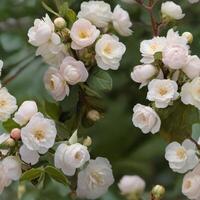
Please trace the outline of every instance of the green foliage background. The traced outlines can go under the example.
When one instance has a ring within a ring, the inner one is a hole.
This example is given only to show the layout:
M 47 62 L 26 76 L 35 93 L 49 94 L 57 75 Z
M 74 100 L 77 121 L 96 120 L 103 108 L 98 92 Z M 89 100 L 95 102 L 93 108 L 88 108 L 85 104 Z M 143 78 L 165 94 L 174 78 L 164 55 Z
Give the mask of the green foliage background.
M 134 65 L 139 64 L 140 57 L 139 48 L 140 41 L 151 37 L 150 24 L 148 15 L 140 8 L 136 4 L 128 5 L 115 0 L 108 1 L 113 7 L 119 2 L 123 8 L 128 10 L 133 21 L 134 34 L 130 37 L 120 39 L 127 45 L 127 50 L 120 67 L 119 71 L 109 72 L 113 79 L 113 90 L 105 95 L 104 102 L 106 104 L 107 110 L 104 118 L 98 122 L 91 128 L 80 130 L 83 135 L 89 135 L 93 138 L 92 157 L 101 156 L 107 157 L 112 162 L 116 183 L 124 174 L 137 174 L 143 177 L 147 182 L 147 190 L 150 190 L 153 185 L 157 184 L 161 184 L 165 186 L 167 190 L 166 199 L 179 199 L 183 200 L 184 198 L 181 194 L 181 188 L 182 176 L 174 173 L 169 169 L 168 164 L 164 158 L 164 150 L 167 143 L 163 140 L 159 134 L 155 135 L 144 135 L 138 129 L 134 128 L 131 121 L 132 115 L 132 108 L 138 102 L 146 104 L 145 97 L 146 89 L 138 90 L 138 85 L 133 82 L 130 78 L 130 73 Z M 46 12 L 42 7 L 40 0 L 0 0 L 0 58 L 5 61 L 5 67 L 3 73 L 3 77 L 9 76 L 20 68 L 27 68 L 17 78 L 10 83 L 8 87 L 11 93 L 17 97 L 19 103 L 26 99 L 44 99 L 51 100 L 49 96 L 44 88 L 42 80 L 43 74 L 47 67 L 40 58 L 35 57 L 35 48 L 31 47 L 27 42 L 27 30 L 33 23 L 34 19 L 42 17 Z M 193 33 L 194 37 L 194 41 L 191 48 L 194 54 L 200 55 L 200 32 L 199 28 L 200 20 L 200 4 L 191 5 L 185 0 L 175 2 L 181 4 L 186 16 L 178 25 L 177 29 L 181 32 L 188 31 Z M 57 199 L 62 200 L 67 199 L 66 195 L 69 189 L 60 184 L 52 181 L 47 183 L 44 189 L 35 188 L 30 184 L 26 184 L 26 191 L 20 200 L 53 200 Z M 4 192 L 0 197 L 1 200 L 16 199 L 19 184 L 15 183 Z M 105 196 L 100 199 L 104 200 L 118 200 L 123 198 L 119 193 L 115 184 Z M 78 10 L 80 6 L 81 0 L 70 0 L 73 9 Z M 51 0 L 44 1 L 49 5 L 53 4 Z M 163 1 L 160 0 L 157 9 Z M 167 29 L 162 32 L 163 36 Z

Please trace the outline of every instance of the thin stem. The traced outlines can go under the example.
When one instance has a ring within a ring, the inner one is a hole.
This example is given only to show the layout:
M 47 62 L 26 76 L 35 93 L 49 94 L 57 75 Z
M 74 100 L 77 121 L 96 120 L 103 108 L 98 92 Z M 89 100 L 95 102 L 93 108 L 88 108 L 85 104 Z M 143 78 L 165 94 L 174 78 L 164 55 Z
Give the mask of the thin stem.
M 195 143 L 198 149 L 199 150 L 200 150 L 200 146 L 196 140 L 195 141 L 192 137 L 188 138 L 194 143 Z

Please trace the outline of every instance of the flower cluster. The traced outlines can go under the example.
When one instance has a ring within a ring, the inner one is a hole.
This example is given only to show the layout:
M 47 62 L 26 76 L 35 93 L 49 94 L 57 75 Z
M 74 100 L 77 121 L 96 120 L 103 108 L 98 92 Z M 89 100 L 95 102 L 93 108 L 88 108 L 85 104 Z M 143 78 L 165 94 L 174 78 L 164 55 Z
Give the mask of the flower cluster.
M 102 1 L 90 1 L 81 3 L 81 9 L 77 15 L 77 19 L 69 26 L 66 19 L 59 17 L 55 19 L 53 23 L 47 14 L 43 19 L 36 19 L 33 27 L 30 28 L 28 34 L 30 44 L 37 47 L 36 55 L 39 55 L 43 57 L 44 61 L 50 65 L 50 67 L 45 74 L 44 79 L 45 87 L 56 101 L 62 101 L 70 92 L 70 86 L 81 83 L 85 83 L 89 76 L 91 69 L 97 65 L 101 69 L 106 70 L 110 69 L 115 70 L 119 68 L 122 57 L 126 50 L 125 45 L 119 41 L 119 38 L 110 31 L 114 28 L 117 33 L 123 36 L 128 36 L 132 34 L 131 28 L 132 24 L 128 13 L 118 5 L 117 5 L 112 13 L 110 5 Z
M 55 167 L 59 169 L 63 172 L 63 176 L 73 177 L 77 179 L 74 187 L 77 188 L 75 192 L 79 198 L 95 199 L 106 193 L 107 189 L 113 184 L 114 180 L 111 166 L 109 162 L 106 158 L 99 157 L 94 160 L 90 158 L 88 148 L 91 144 L 91 138 L 88 137 L 80 143 L 80 140 L 77 135 L 77 131 L 71 136 L 69 140 L 65 141 L 62 140 L 57 143 L 58 138 L 56 124 L 53 120 L 46 117 L 41 113 L 35 101 L 24 101 L 18 108 L 15 97 L 11 96 L 8 92 L 6 88 L 0 88 L 0 96 L 1 116 L 0 121 L 6 123 L 8 119 L 14 124 L 10 133 L 4 133 L 0 135 L 0 169 L 2 173 L 0 175 L 0 193 L 3 192 L 4 188 L 10 185 L 12 181 L 16 181 L 23 177 L 22 172 L 27 173 L 37 164 L 40 166 L 40 157 L 41 157 L 49 153 L 49 149 L 55 150 L 54 161 Z M 67 60 L 66 57 L 65 62 L 69 61 L 73 62 L 75 60 Z
M 131 76 L 132 80 L 140 84 L 140 88 L 147 86 L 148 89 L 146 97 L 151 103 L 148 107 L 140 104 L 135 105 L 133 109 L 134 114 L 132 119 L 134 126 L 139 127 L 144 134 L 150 133 L 154 134 L 166 129 L 162 128 L 162 123 L 171 116 L 173 121 L 173 114 L 165 114 L 172 111 L 178 105 L 182 106 L 184 109 L 188 107 L 198 112 L 200 109 L 200 58 L 196 55 L 191 55 L 190 43 L 192 42 L 193 38 L 192 33 L 186 32 L 181 35 L 172 29 L 170 29 L 167 33 L 166 37 L 156 36 L 149 40 L 141 41 L 140 50 L 142 57 L 141 62 L 142 64 L 134 67 Z M 175 172 L 185 174 L 182 189 L 182 193 L 190 199 L 193 200 L 198 200 L 200 196 L 198 189 L 200 185 L 200 176 L 199 167 L 200 163 L 199 156 L 199 142 L 188 136 L 192 133 L 186 133 L 184 139 L 181 145 L 179 142 L 171 142 L 166 148 L 165 157 L 168 162 L 171 169 Z M 162 4 L 162 9 L 163 18 L 170 17 L 177 20 L 185 16 L 183 15 L 180 7 L 171 2 L 166 2 Z M 181 113 L 175 113 L 182 118 Z M 174 132 L 173 127 L 169 131 Z M 179 124 L 178 126 L 183 126 L 183 124 Z M 186 115 L 190 115 L 189 111 Z
M 141 62 L 144 64 L 134 67 L 131 76 L 134 81 L 141 84 L 141 87 L 148 85 L 147 99 L 152 102 L 152 107 L 140 105 L 136 105 L 134 108 L 133 122 L 135 126 L 140 128 L 145 133 L 151 132 L 154 133 L 159 132 L 161 124 L 161 120 L 155 110 L 163 109 L 173 105 L 174 101 L 179 101 L 180 97 L 183 104 L 192 105 L 199 109 L 200 109 L 199 93 L 200 87 L 200 60 L 198 56 L 194 55 L 190 55 L 190 51 L 189 42 L 184 34 L 181 36 L 171 28 L 168 32 L 166 37 L 155 37 L 150 40 L 145 40 L 141 42 L 140 49 L 142 56 Z

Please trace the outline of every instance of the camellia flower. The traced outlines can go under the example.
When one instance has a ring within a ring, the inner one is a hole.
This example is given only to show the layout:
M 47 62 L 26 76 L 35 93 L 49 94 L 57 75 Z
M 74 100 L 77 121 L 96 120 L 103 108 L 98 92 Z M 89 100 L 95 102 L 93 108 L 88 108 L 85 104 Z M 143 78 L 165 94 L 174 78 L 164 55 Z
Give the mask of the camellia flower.
M 17 110 L 16 99 L 16 98 L 9 93 L 5 87 L 0 89 L 0 121 L 5 121 L 10 118 L 11 114 L 12 114 Z
M 88 153 L 87 147 L 81 144 L 77 143 L 71 145 L 67 145 L 63 143 L 59 145 L 56 151 L 54 161 L 55 161 L 55 165 L 57 168 L 62 170 L 65 175 L 72 176 L 75 174 L 76 169 L 82 167 L 90 158 L 89 151 Z
M 182 69 L 185 74 L 191 79 L 193 79 L 200 76 L 200 60 L 198 56 L 194 55 L 195 56 L 189 56 L 188 59 L 187 63 Z
M 154 37 L 153 39 L 149 40 L 145 40 L 141 42 L 140 47 L 140 52 L 142 53 L 143 59 L 142 57 L 141 62 L 146 64 L 153 63 L 154 61 L 154 57 L 155 53 L 162 52 L 166 45 L 166 38 L 164 37 Z
M 112 15 L 111 8 L 109 4 L 104 2 L 105 1 L 90 1 L 88 2 L 83 2 L 81 5 L 81 9 L 78 14 L 78 18 L 84 18 L 88 20 L 97 27 L 102 28 L 104 28 L 108 26 L 108 24 L 111 20 Z
M 29 41 L 33 46 L 37 46 L 37 47 L 42 45 L 50 41 L 51 41 L 55 44 L 61 43 L 60 42 L 60 37 L 54 32 L 55 30 L 54 24 L 53 23 L 47 14 L 46 15 L 42 20 L 38 19 L 37 18 L 34 22 L 34 26 L 29 29 L 28 33 Z
M 25 163 L 33 165 L 37 163 L 39 160 L 40 156 L 37 151 L 32 150 L 28 149 L 25 145 L 22 145 L 19 150 L 19 151 L 21 158 Z
M 37 105 L 35 101 L 24 101 L 15 114 L 13 120 L 17 123 L 22 126 L 23 125 L 24 125 L 30 120 L 32 116 L 38 112 L 38 110 Z
M 9 186 L 10 185 L 12 181 L 18 181 L 21 176 L 22 172 L 20 163 L 18 162 L 16 157 L 12 156 L 9 156 L 0 161 L 0 172 L 1 170 L 0 177 L 0 193 L 2 193 L 5 187 Z
M 145 85 L 148 84 L 148 83 L 153 76 L 157 73 L 157 69 L 155 68 L 156 67 L 150 64 L 145 64 L 147 65 L 139 65 L 134 67 L 132 73 L 131 71 L 131 76 L 132 80 L 138 83 L 142 83 L 141 84 L 140 88 L 141 87 Z
M 154 79 L 149 83 L 148 88 L 147 99 L 151 101 L 155 101 L 155 106 L 158 108 L 166 108 L 170 103 L 171 105 L 172 101 L 177 99 L 179 95 L 178 91 L 177 93 L 178 87 L 178 86 L 176 82 L 172 80 L 166 79 L 164 80 Z
M 74 85 L 81 82 L 85 82 L 87 80 L 88 76 L 88 72 L 83 62 L 75 60 L 73 57 L 69 56 L 63 60 L 63 61 L 60 67 L 60 72 L 65 80 L 66 80 L 68 84 L 73 85 Z
M 185 83 L 182 87 L 181 93 L 180 94 L 182 102 L 187 105 L 189 104 L 194 106 L 198 108 L 200 111 L 200 77 L 197 77 L 190 82 Z
M 111 69 L 116 70 L 119 68 L 122 57 L 126 50 L 126 48 L 124 44 L 120 42 L 119 41 L 118 37 L 109 35 L 110 34 L 104 34 L 97 42 L 95 48 L 96 54 L 95 59 L 96 57 L 97 64 L 100 68 L 106 70 Z
M 169 165 L 172 170 L 179 173 L 184 173 L 192 169 L 198 164 L 199 160 L 197 155 L 196 154 L 197 147 L 196 146 L 193 142 L 188 139 L 186 139 L 183 143 L 182 145 L 177 142 L 173 142 L 169 144 L 166 148 L 165 158 L 169 161 Z
M 65 98 L 66 94 L 68 96 L 70 91 L 69 88 L 69 87 L 64 79 L 59 72 L 60 71 L 56 68 L 50 67 L 46 72 L 44 76 L 44 81 L 45 87 L 51 94 L 53 98 L 57 101 L 61 101 Z
M 128 176 L 126 175 L 125 177 L 124 175 L 118 184 L 118 186 L 120 190 L 123 195 L 132 194 L 137 194 L 139 195 L 143 193 L 145 189 L 145 185 L 146 185 L 144 180 L 140 177 L 136 175 L 132 176 Z
M 78 177 L 78 181 L 77 188 L 76 193 L 77 191 L 77 196 L 80 198 L 94 199 L 98 198 L 107 192 L 108 188 L 113 184 L 114 180 L 112 172 L 111 166 L 108 160 L 104 158 L 99 157 L 94 160 L 90 160 L 88 165 L 86 168 L 79 172 Z
M 71 45 L 72 49 L 79 50 L 89 46 L 93 44 L 99 36 L 100 35 L 100 31 L 93 25 L 92 25 L 90 21 L 86 20 L 87 19 L 80 18 L 74 23 L 71 29 L 70 36 L 72 40 L 72 44 Z
M 158 132 L 160 130 L 161 122 L 160 118 L 158 115 L 151 107 L 142 105 L 140 104 L 136 104 L 133 109 L 133 116 L 132 121 L 135 127 L 141 128 L 142 132 L 146 134 L 150 132 L 154 134 Z
M 29 150 L 36 151 L 41 154 L 43 154 L 47 152 L 49 148 L 51 148 L 54 144 L 57 132 L 54 121 L 46 118 L 40 113 L 36 113 L 31 119 L 27 125 L 21 129 L 21 138 L 23 143 Z
M 120 35 L 125 36 L 130 36 L 132 34 L 132 30 L 130 29 L 132 25 L 128 12 L 121 8 L 120 5 L 117 5 L 114 10 L 113 12 L 112 19 L 113 25 L 115 29 Z
M 200 198 L 200 189 L 199 191 L 200 183 L 200 163 L 199 166 L 198 164 L 194 170 L 187 173 L 184 177 L 182 187 L 182 193 L 188 198 L 192 200 L 199 200 Z
M 185 13 L 184 15 L 180 6 L 171 1 L 167 1 L 167 2 L 162 3 L 161 10 L 161 14 L 162 12 L 163 17 L 167 17 L 168 18 L 178 20 L 182 19 L 185 15 Z

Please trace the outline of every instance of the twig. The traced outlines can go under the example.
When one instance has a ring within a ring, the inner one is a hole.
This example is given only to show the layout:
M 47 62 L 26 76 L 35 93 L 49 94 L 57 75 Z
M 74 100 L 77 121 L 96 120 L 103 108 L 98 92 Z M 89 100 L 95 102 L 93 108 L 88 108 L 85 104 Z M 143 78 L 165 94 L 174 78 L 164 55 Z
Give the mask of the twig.
M 196 140 L 195 141 L 192 137 L 188 138 L 194 143 L 195 143 L 198 149 L 199 150 L 200 150 L 200 146 Z

